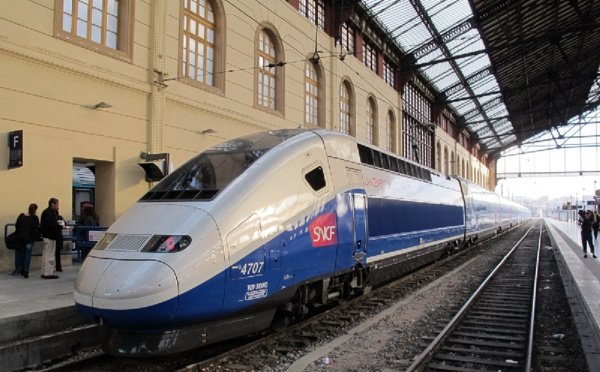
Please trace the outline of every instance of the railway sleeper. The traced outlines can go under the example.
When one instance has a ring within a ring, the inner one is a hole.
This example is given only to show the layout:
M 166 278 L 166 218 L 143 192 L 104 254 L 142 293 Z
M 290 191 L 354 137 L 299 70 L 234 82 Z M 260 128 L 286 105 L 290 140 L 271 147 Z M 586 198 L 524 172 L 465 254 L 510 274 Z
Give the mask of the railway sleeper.
M 499 350 L 479 349 L 444 346 L 441 350 L 447 353 L 465 354 L 480 355 L 493 356 L 498 357 L 515 359 L 516 358 L 525 358 L 525 353 L 519 351 Z
M 512 361 L 487 359 L 483 359 L 466 357 L 460 357 L 452 355 L 446 354 L 439 354 L 434 357 L 434 360 L 440 360 L 444 361 L 465 363 L 465 362 L 483 366 L 496 366 L 510 368 L 519 368 L 523 364 L 517 361 Z M 428 366 L 431 368 L 436 368 L 432 363 Z

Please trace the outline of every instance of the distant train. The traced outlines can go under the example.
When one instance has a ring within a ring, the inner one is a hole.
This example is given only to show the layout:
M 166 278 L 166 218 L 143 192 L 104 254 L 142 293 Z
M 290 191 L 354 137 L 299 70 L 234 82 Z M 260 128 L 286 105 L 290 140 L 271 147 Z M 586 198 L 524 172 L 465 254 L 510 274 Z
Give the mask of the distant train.
M 372 287 L 429 263 L 465 245 L 519 223 L 530 217 L 530 211 L 464 179 L 446 176 L 337 132 L 322 130 L 278 130 L 234 139 L 215 146 L 193 158 L 156 185 L 114 223 L 84 261 L 76 280 L 74 296 L 78 310 L 88 319 L 103 325 L 105 332 L 103 350 L 114 355 L 153 355 L 173 353 L 280 325 L 307 313 L 310 309 L 368 291 Z

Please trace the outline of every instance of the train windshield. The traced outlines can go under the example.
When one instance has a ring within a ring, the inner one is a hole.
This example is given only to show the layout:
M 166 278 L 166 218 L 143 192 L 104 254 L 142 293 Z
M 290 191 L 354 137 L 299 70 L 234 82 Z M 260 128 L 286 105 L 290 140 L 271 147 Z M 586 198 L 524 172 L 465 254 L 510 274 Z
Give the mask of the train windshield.
M 239 176 L 257 160 L 280 143 L 302 132 L 298 130 L 283 130 L 256 134 L 231 140 L 215 146 L 193 158 L 161 181 L 140 200 L 209 200 Z

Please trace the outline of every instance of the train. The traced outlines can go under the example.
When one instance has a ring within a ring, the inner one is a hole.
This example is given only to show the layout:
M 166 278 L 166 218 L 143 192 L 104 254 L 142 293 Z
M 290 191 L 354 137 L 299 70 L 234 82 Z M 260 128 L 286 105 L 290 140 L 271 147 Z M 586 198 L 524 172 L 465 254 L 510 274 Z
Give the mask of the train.
M 226 141 L 195 156 L 154 186 L 112 224 L 84 261 L 75 280 L 74 297 L 77 309 L 88 320 L 102 326 L 102 349 L 110 355 L 135 356 L 171 354 L 272 328 L 280 328 L 322 306 L 367 293 L 374 287 L 455 252 L 465 246 L 521 223 L 531 216 L 528 209 L 462 178 L 445 175 L 345 134 L 325 129 L 286 129 L 258 133 Z

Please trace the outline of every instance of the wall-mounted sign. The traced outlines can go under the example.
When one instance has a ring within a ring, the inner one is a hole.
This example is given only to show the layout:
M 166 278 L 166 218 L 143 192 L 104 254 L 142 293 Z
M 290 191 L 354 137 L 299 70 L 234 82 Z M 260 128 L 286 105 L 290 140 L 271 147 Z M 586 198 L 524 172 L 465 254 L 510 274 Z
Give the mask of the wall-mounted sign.
M 9 162 L 8 167 L 9 169 L 23 166 L 23 131 L 21 130 L 9 132 L 8 142 L 9 152 Z

